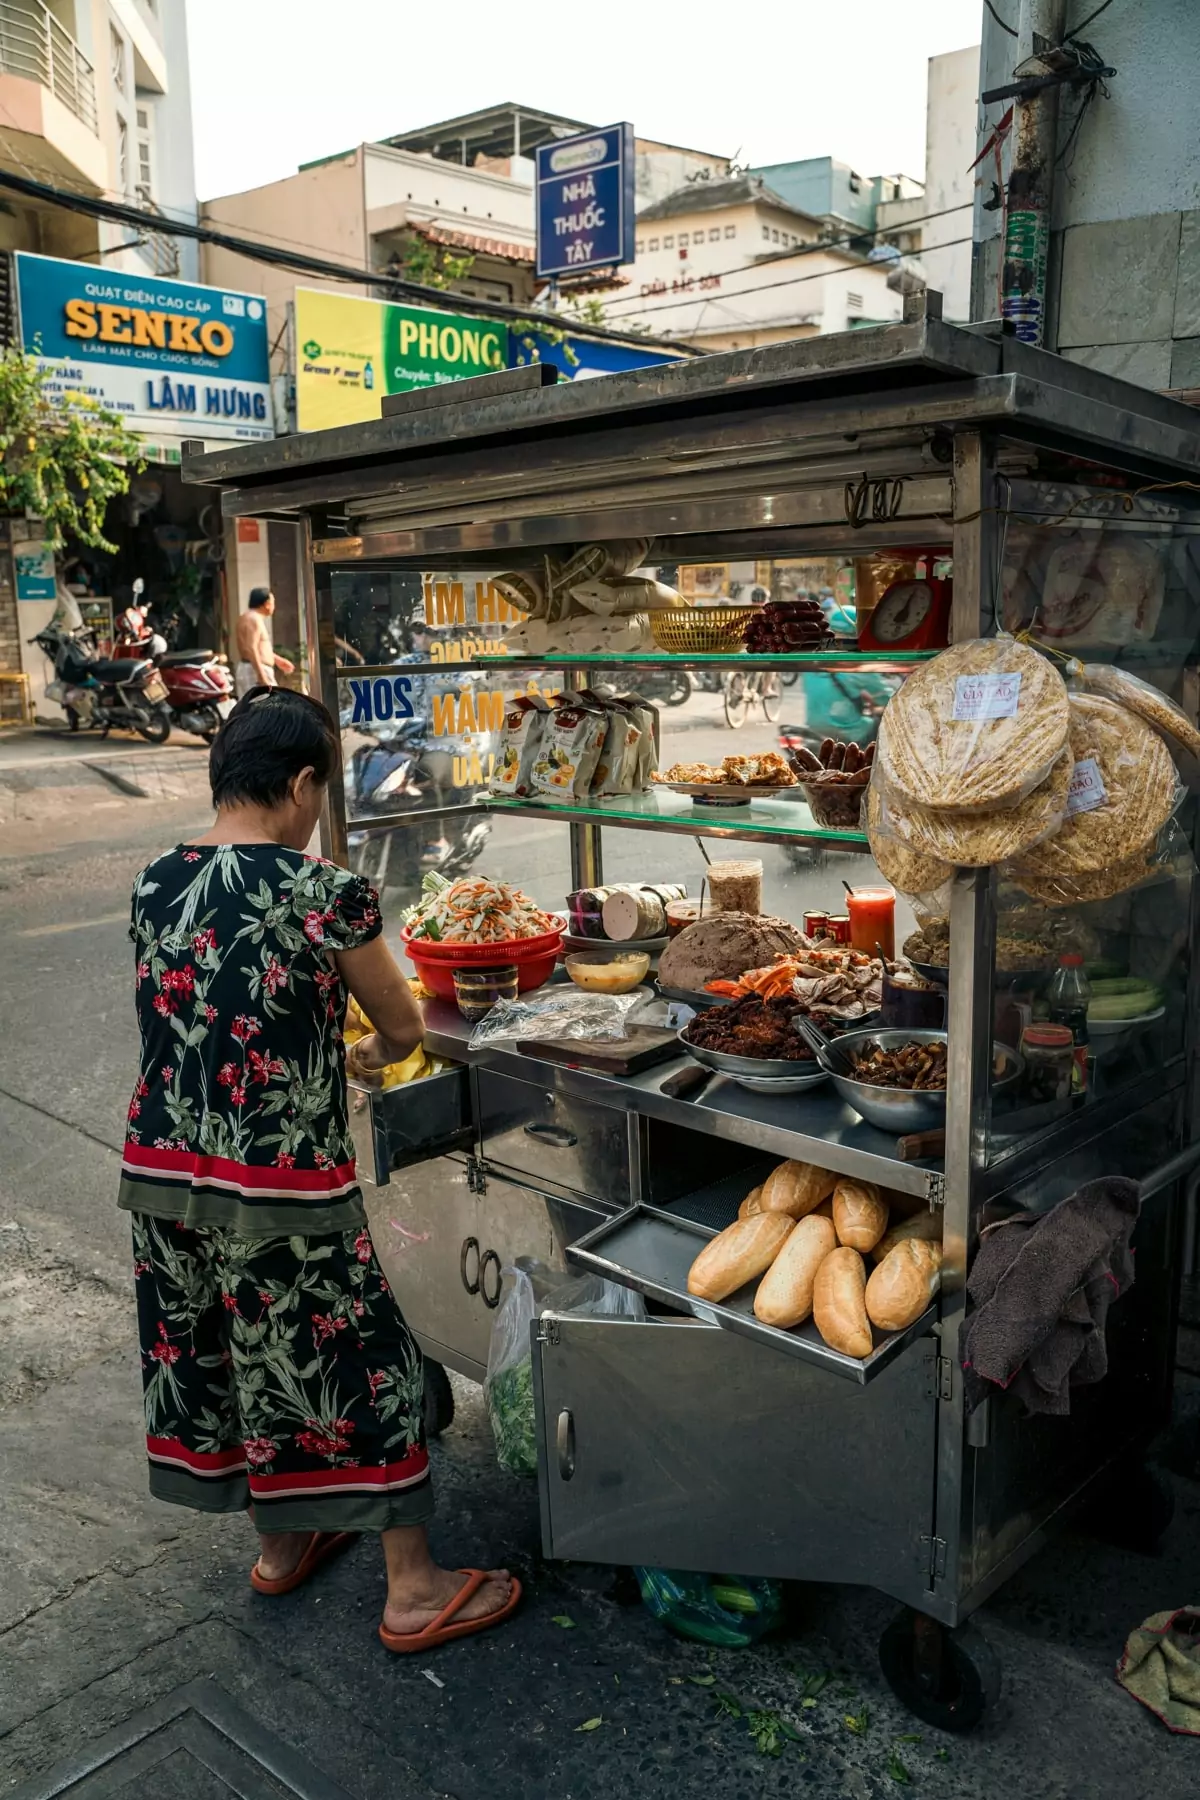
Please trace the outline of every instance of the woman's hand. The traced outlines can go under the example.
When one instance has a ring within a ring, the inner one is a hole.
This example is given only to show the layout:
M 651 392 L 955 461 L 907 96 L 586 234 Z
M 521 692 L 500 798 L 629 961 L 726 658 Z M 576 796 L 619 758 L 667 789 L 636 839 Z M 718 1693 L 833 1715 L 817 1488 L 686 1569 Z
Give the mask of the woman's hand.
M 404 976 L 381 936 L 353 950 L 334 952 L 334 958 L 343 980 L 374 1030 L 353 1048 L 366 1054 L 358 1059 L 363 1070 L 377 1069 L 406 1059 L 423 1039 L 423 1019 Z M 351 1073 L 351 1062 L 347 1057 L 347 1072 Z
M 382 1072 L 389 1060 L 386 1050 L 377 1032 L 372 1032 L 346 1047 L 345 1064 L 347 1077 L 365 1086 L 379 1088 L 382 1084 Z

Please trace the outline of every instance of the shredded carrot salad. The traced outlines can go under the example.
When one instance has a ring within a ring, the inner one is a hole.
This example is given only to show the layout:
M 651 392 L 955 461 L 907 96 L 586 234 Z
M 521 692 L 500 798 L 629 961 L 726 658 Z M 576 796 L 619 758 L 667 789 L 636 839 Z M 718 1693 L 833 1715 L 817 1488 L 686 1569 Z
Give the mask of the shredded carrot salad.
M 530 938 L 557 930 L 560 922 L 540 909 L 522 890 L 511 884 L 479 877 L 466 877 L 434 887 L 426 876 L 424 897 L 408 916 L 411 936 L 437 942 L 483 944 Z

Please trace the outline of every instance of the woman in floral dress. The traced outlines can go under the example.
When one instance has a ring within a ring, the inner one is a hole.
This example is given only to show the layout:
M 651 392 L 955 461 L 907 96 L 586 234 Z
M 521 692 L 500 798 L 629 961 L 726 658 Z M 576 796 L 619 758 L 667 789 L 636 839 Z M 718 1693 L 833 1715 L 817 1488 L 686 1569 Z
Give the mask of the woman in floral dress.
M 381 1533 L 389 1587 L 380 1635 L 392 1650 L 422 1649 L 508 1617 L 521 1592 L 509 1572 L 445 1571 L 432 1562 L 425 1529 L 433 1508 L 423 1424 L 422 1361 L 378 1263 L 368 1231 L 348 1127 L 343 1017 L 349 989 L 376 1028 L 352 1050 L 353 1072 L 364 1076 L 408 1055 L 421 1039 L 421 1018 L 406 981 L 384 943 L 377 895 L 362 878 L 306 853 L 338 755 L 333 721 L 319 702 L 285 690 L 257 688 L 240 701 L 210 751 L 213 829 L 156 859 L 136 879 L 131 907 L 142 1059 L 130 1109 L 119 1201 L 132 1215 L 151 1493 L 206 1512 L 252 1511 L 260 1549 L 250 1580 L 261 1593 L 287 1592 L 360 1531 Z

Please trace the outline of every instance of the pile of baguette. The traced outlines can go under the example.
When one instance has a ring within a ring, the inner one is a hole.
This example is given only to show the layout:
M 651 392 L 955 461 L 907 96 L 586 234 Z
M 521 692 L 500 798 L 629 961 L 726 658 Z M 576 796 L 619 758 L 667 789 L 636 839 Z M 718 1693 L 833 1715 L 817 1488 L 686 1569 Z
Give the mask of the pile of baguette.
M 811 1318 L 824 1342 L 839 1353 L 862 1359 L 874 1350 L 873 1326 L 885 1334 L 905 1329 L 923 1314 L 939 1288 L 942 1258 L 941 1217 L 927 1208 L 909 1216 L 893 1215 L 878 1185 L 839 1176 L 811 1164 L 790 1160 L 780 1164 L 741 1203 L 737 1219 L 702 1249 L 688 1273 L 688 1292 L 697 1298 L 719 1303 L 753 1281 L 758 1281 L 752 1311 L 765 1325 L 792 1330 Z M 874 1262 L 869 1277 L 865 1257 Z

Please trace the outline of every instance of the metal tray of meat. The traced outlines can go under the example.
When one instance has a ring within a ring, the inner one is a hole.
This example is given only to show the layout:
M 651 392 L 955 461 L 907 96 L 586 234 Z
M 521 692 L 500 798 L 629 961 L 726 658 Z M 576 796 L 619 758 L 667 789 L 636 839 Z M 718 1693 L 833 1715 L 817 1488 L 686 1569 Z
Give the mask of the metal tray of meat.
M 717 1051 L 690 1043 L 681 1030 L 678 1036 L 680 1050 L 705 1066 L 724 1074 L 735 1076 L 747 1075 L 761 1077 L 801 1076 L 809 1072 L 816 1078 L 823 1073 L 815 1057 L 783 1058 L 752 1057 Z
M 688 1271 L 705 1244 L 736 1217 L 737 1205 L 754 1181 L 745 1172 L 661 1208 L 637 1203 L 566 1247 L 569 1261 L 709 1324 L 714 1324 L 754 1339 L 768 1349 L 787 1354 L 862 1386 L 871 1381 L 914 1340 L 927 1334 L 937 1317 L 937 1305 L 932 1305 L 905 1331 L 886 1335 L 875 1332 L 876 1347 L 867 1359 L 853 1359 L 824 1343 L 812 1321 L 790 1331 L 762 1324 L 753 1314 L 753 1303 L 757 1282 L 751 1282 L 721 1303 L 704 1302 L 687 1293 Z

